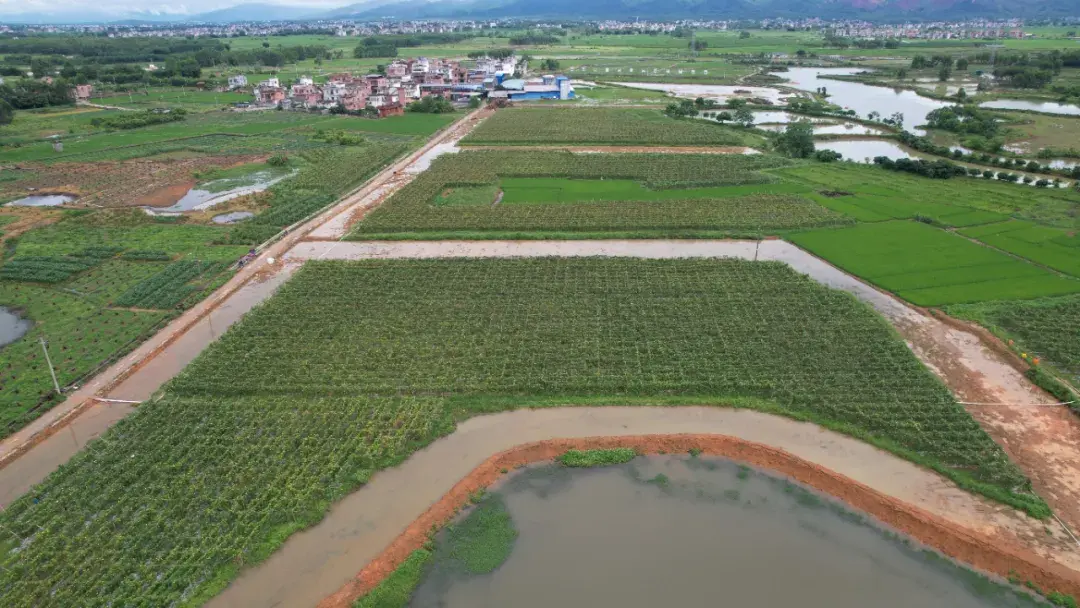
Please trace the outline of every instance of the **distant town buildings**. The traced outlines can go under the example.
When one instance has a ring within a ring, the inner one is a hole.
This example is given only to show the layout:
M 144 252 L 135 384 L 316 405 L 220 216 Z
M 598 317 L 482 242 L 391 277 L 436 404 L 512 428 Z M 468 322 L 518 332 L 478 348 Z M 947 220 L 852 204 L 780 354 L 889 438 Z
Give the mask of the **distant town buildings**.
M 395 113 L 411 102 L 429 96 L 439 96 L 455 102 L 464 102 L 483 95 L 515 99 L 571 99 L 574 95 L 569 78 L 562 76 L 547 76 L 527 81 L 513 79 L 525 71 L 526 63 L 516 55 L 504 58 L 479 57 L 472 68 L 464 66 L 458 61 L 421 57 L 395 60 L 385 66 L 385 73 L 370 74 L 359 76 L 347 73 L 329 74 L 323 83 L 317 83 L 309 76 L 300 76 L 289 86 L 283 86 L 278 78 L 271 78 L 257 84 L 253 89 L 255 106 L 272 106 L 298 110 L 316 110 L 340 107 L 352 112 L 368 109 L 387 116 Z M 235 79 L 243 76 L 230 78 L 230 89 Z

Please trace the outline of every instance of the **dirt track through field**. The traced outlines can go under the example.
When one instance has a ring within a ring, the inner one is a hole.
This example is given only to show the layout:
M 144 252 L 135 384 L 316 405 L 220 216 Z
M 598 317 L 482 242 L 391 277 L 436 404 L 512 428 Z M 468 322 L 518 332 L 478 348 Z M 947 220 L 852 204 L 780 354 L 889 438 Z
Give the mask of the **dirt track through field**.
M 1063 532 L 1054 525 L 1054 537 L 1048 537 L 1042 523 L 1019 514 L 1010 508 L 967 493 L 936 474 L 852 438 L 810 424 L 752 411 L 702 407 L 632 407 L 568 408 L 525 410 L 475 417 L 460 424 L 456 432 L 408 458 L 401 466 L 377 473 L 370 483 L 333 506 L 327 517 L 316 526 L 293 536 L 265 562 L 247 571 L 207 606 L 235 608 L 257 606 L 313 606 L 345 584 L 424 512 L 490 456 L 527 442 L 561 438 L 695 433 L 725 435 L 775 447 L 966 528 L 976 530 L 1005 544 L 1026 546 L 1039 542 L 1038 553 L 1074 569 L 1080 569 L 1080 557 L 1070 551 Z

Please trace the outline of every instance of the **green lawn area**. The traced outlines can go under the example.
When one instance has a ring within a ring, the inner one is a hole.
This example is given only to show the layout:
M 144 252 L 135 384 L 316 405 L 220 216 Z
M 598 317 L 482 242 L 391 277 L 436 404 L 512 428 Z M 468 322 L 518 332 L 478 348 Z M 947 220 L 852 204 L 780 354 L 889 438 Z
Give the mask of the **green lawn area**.
M 1044 516 L 1048 513 L 1022 474 L 875 312 L 848 294 L 826 288 L 782 263 L 729 260 L 546 259 L 379 260 L 360 262 L 310 262 L 263 305 L 249 313 L 166 387 L 164 400 L 147 403 L 1 514 L 3 548 L 21 546 L 21 551 L 0 550 L 0 584 L 13 604 L 78 604 L 90 598 L 103 604 L 203 602 L 234 578 L 242 566 L 263 560 L 292 533 L 319 520 L 333 501 L 454 427 L 453 420 L 487 412 L 532 405 L 700 403 L 745 406 L 817 422 L 870 441 L 941 472 L 967 487 Z
M 1013 220 L 1001 223 L 975 227 L 959 230 L 961 234 L 1073 276 L 1080 277 L 1080 239 L 1075 232 L 1039 225 L 1024 221 Z
M 971 242 L 962 237 L 918 222 L 894 221 L 790 234 L 789 240 L 847 271 L 920 306 L 934 306 L 995 300 L 1029 299 L 1080 292 L 1080 281 L 1060 276 L 1036 266 Z
M 149 89 L 145 91 L 133 92 L 129 95 L 125 94 L 91 99 L 91 103 L 102 105 L 139 109 L 147 109 L 161 107 L 182 107 L 189 110 L 200 111 L 213 110 L 233 103 L 246 102 L 251 102 L 253 97 L 250 91 L 242 92 L 191 91 L 179 89 Z
M 478 238 L 598 238 L 685 236 L 758 236 L 780 230 L 852 223 L 849 219 L 797 194 L 807 190 L 802 184 L 779 183 L 761 170 L 785 166 L 789 160 L 763 155 L 574 154 L 562 151 L 507 151 L 485 150 L 462 152 L 437 158 L 430 168 L 363 219 L 349 239 Z M 505 195 L 496 205 L 499 187 Z
M 705 121 L 669 118 L 659 110 L 646 109 L 588 108 L 578 106 L 550 108 L 513 108 L 501 110 L 483 122 L 462 141 L 462 145 L 509 145 L 544 144 L 611 145 L 661 145 L 734 146 L 753 145 L 760 141 L 757 137 L 739 129 Z

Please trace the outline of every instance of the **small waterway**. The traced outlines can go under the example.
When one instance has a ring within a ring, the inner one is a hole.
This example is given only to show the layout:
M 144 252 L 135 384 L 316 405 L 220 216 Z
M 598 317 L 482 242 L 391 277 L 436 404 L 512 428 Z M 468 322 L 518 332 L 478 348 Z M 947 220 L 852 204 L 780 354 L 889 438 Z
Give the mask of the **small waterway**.
M 31 321 L 24 319 L 12 311 L 4 307 L 0 307 L 0 348 L 12 343 L 22 337 L 33 325 Z
M 1024 100 L 1010 99 L 1000 99 L 981 103 L 980 102 L 979 107 L 994 109 L 1025 110 L 1044 113 L 1076 116 L 1080 116 L 1080 106 L 1071 104 L 1063 104 L 1055 102 L 1040 102 Z
M 785 72 L 777 72 L 776 75 L 789 80 L 788 86 L 807 91 L 816 91 L 824 86 L 829 96 L 828 101 L 844 108 L 854 110 L 860 118 L 865 118 L 872 112 L 877 112 L 886 117 L 898 111 L 904 115 L 904 125 L 907 130 L 922 134 L 916 127 L 926 123 L 926 117 L 931 111 L 951 104 L 923 97 L 912 91 L 823 78 L 823 76 L 848 76 L 868 71 L 862 68 L 790 68 Z
M 236 211 L 217 215 L 212 218 L 212 221 L 217 224 L 231 224 L 241 222 L 254 216 L 254 213 L 249 211 Z
M 6 206 L 44 207 L 48 207 L 57 206 L 74 201 L 77 197 L 65 194 L 50 194 L 46 195 L 32 195 L 9 202 Z
M 653 608 L 657 606 L 795 606 L 811 608 L 909 608 L 913 606 L 960 608 L 1001 608 L 1039 605 L 1034 598 L 1021 591 L 987 580 L 931 552 L 913 546 L 838 503 L 783 480 L 720 458 L 679 456 L 639 457 L 624 465 L 589 469 L 569 469 L 556 465 L 532 467 L 507 479 L 488 500 L 501 500 L 518 535 L 505 562 L 490 574 L 470 575 L 457 566 L 445 543 L 437 548 L 435 560 L 408 604 L 412 608 L 436 606 L 448 608 L 549 608 L 553 606 L 618 606 L 622 608 Z

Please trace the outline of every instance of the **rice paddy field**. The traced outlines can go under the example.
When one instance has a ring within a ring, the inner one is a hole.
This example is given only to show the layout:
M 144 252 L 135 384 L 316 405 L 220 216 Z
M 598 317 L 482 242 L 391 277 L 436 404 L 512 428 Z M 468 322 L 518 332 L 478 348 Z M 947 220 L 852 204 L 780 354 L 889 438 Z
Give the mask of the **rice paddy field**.
M 664 115 L 660 110 L 646 109 L 584 108 L 565 109 L 544 108 L 510 108 L 499 111 L 462 140 L 461 145 L 524 145 L 528 144 L 623 145 L 724 146 L 752 146 L 761 139 L 742 130 L 705 121 L 673 119 Z
M 15 605 L 46 603 L 200 603 L 222 589 L 244 565 L 263 560 L 292 533 L 320 519 L 329 506 L 372 475 L 453 428 L 454 420 L 486 412 L 533 405 L 703 403 L 750 407 L 816 422 L 853 435 L 940 471 L 965 487 L 1041 515 L 1047 509 L 1019 470 L 873 311 L 847 294 L 821 286 L 783 264 L 726 260 L 544 259 L 309 262 L 264 305 L 252 311 L 167 386 L 163 399 L 145 404 L 0 515 L 5 550 L 0 552 L 0 591 Z
M 860 225 L 846 228 L 796 233 L 788 236 L 793 242 L 849 272 L 921 306 L 935 306 L 993 300 L 1029 299 L 1080 292 L 1080 281 L 1063 276 L 925 224 L 917 222 L 895 221 Z
M 689 235 L 760 235 L 773 230 L 852 223 L 850 219 L 800 195 L 807 187 L 783 183 L 763 171 L 788 164 L 782 158 L 760 155 L 573 154 L 565 151 L 499 151 L 483 150 L 442 156 L 424 173 L 367 216 L 349 237 L 355 239 L 385 238 L 400 239 L 453 235 L 475 238 L 502 238 L 520 235 L 528 238 L 631 235 L 640 236 Z

